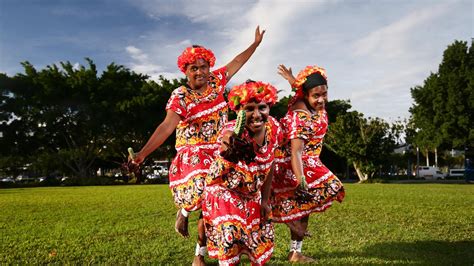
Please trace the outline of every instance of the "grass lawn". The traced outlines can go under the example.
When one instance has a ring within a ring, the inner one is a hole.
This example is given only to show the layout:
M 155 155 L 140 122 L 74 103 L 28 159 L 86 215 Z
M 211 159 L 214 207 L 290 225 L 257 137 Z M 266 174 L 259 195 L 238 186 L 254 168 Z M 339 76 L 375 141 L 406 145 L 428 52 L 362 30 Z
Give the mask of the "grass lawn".
M 0 189 L 0 264 L 42 264 L 46 263 L 65 264 L 88 264 L 93 263 L 122 264 L 190 264 L 194 251 L 196 235 L 196 214 L 191 215 L 190 226 L 191 238 L 186 240 L 173 231 L 175 212 L 168 185 L 142 185 L 137 186 L 65 187 L 10 189 Z M 474 265 L 474 186 L 462 184 L 346 184 L 346 200 L 342 204 L 336 203 L 324 213 L 311 216 L 310 227 L 313 237 L 306 239 L 303 248 L 305 254 L 318 258 L 321 265 L 383 264 Z M 289 234 L 285 225 L 277 224 L 276 229 L 276 246 L 270 264 L 285 264 L 289 242 Z M 215 264 L 216 260 L 206 260 Z

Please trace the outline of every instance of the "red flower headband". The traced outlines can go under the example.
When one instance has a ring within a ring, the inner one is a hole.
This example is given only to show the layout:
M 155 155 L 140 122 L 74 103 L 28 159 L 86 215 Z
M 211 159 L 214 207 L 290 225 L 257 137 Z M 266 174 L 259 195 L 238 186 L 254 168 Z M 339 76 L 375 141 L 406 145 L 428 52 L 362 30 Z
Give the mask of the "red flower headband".
M 272 105 L 276 103 L 278 97 L 277 94 L 277 89 L 273 86 L 269 84 L 258 81 L 250 81 L 233 87 L 228 95 L 228 103 L 230 108 L 235 111 L 239 108 L 240 105 L 244 105 L 253 99 L 257 102 L 264 102 L 269 105 Z
M 315 65 L 313 66 L 308 66 L 298 73 L 298 74 L 294 83 L 292 84 L 293 90 L 296 94 L 294 95 L 302 98 L 303 94 L 302 88 L 304 83 L 305 83 L 308 76 L 314 73 L 319 73 L 323 78 L 327 80 L 326 69 L 322 68 Z
M 210 67 L 213 67 L 216 59 L 212 51 L 201 46 L 196 46 L 198 47 L 187 47 L 178 58 L 177 64 L 180 69 L 183 73 L 185 73 L 187 65 L 193 63 L 198 59 L 203 59 L 208 62 Z

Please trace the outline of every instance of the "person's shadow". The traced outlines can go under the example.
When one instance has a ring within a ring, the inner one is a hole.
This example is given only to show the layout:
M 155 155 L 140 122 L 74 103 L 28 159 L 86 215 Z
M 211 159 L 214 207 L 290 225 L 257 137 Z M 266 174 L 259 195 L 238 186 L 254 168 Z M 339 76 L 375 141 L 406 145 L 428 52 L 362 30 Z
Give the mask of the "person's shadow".
M 348 252 L 327 252 L 329 253 L 319 252 L 314 256 L 307 251 L 306 253 L 320 260 L 323 260 L 325 265 L 350 265 L 354 264 L 361 265 L 379 265 L 386 264 L 393 265 L 406 264 L 429 265 L 474 265 L 474 241 L 459 241 L 455 242 L 443 241 L 436 241 L 401 242 L 387 242 L 371 245 L 360 251 Z M 277 262 L 272 258 L 267 264 L 270 265 L 294 265 L 287 262 Z M 207 265 L 218 265 L 218 261 L 207 258 Z M 244 257 L 241 261 L 240 265 L 250 265 L 248 258 Z
M 345 261 L 344 258 L 361 258 L 370 264 L 379 264 L 378 261 L 382 264 L 412 264 L 412 263 L 424 265 L 473 265 L 474 261 L 474 241 L 457 241 L 453 242 L 447 241 L 434 241 L 398 242 L 387 242 L 375 244 L 367 247 L 363 251 L 349 252 L 334 252 L 320 255 L 320 258 L 339 258 Z

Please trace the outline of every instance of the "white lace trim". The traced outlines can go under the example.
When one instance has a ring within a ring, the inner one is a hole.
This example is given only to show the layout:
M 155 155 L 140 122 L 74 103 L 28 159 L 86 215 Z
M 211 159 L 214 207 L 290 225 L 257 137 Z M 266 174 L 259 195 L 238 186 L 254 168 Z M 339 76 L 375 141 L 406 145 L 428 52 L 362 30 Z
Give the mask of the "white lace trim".
M 248 171 L 253 173 L 260 170 L 261 171 L 263 171 L 269 169 L 273 163 L 273 161 L 270 162 L 265 164 L 257 165 L 250 167 L 247 166 L 247 165 L 240 162 L 239 161 L 238 166 Z
M 330 170 L 329 172 L 324 175 L 323 176 L 308 184 L 308 188 L 312 188 L 329 179 L 333 174 Z M 276 193 L 281 193 L 297 189 L 289 187 L 291 188 L 285 187 L 287 188 L 277 188 L 272 190 Z M 309 172 L 307 173 L 311 173 L 313 172 Z M 294 178 L 294 175 L 293 176 Z
M 198 113 L 194 115 L 187 118 L 186 117 L 186 121 L 192 121 L 203 116 L 213 113 L 217 111 L 226 107 L 227 105 L 227 103 L 225 101 L 217 105 L 212 108 L 206 110 Z
M 315 212 L 321 211 L 331 206 L 333 201 L 330 201 L 325 204 L 321 206 L 313 208 L 309 210 L 303 211 L 292 215 L 281 217 L 273 217 L 273 220 L 277 222 L 284 222 L 292 220 L 296 220 L 305 216 L 307 216 L 312 213 Z
M 200 149 L 218 149 L 220 145 L 216 143 L 212 143 L 214 144 L 197 144 L 187 145 L 181 146 L 176 148 L 176 151 L 179 152 L 183 150 L 184 149 L 190 149 L 194 152 L 196 152 Z
M 183 178 L 175 181 L 170 182 L 169 186 L 172 187 L 177 186 L 181 184 L 185 183 L 192 177 L 198 174 L 199 174 L 203 173 L 208 174 L 209 170 L 205 169 L 199 169 L 191 172 Z
M 249 251 L 242 251 L 238 254 L 231 258 L 227 260 L 219 260 L 219 265 L 229 265 L 234 264 L 240 261 L 240 256 L 243 254 L 247 254 L 250 260 L 254 263 L 261 265 L 263 261 L 267 260 L 272 255 L 273 251 L 273 247 L 272 247 L 261 256 L 260 257 L 256 262 L 254 258 L 247 252 Z M 212 257 L 217 257 L 218 255 L 218 251 L 209 251 L 208 254 Z
M 331 176 L 334 174 L 330 171 L 324 175 L 323 176 L 308 184 L 309 187 L 311 188 L 325 181 Z

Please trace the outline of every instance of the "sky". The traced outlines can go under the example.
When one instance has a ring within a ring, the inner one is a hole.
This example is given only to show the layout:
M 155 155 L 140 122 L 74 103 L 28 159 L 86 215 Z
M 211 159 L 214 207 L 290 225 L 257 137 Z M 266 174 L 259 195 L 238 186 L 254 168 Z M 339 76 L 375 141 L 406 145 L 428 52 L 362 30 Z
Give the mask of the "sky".
M 212 0 L 193 1 L 189 0 L 0 0 L 0 72 L 12 76 L 24 72 L 20 62 L 28 61 L 38 69 L 61 62 L 69 61 L 76 65 L 88 65 L 84 58 L 91 58 L 101 71 L 112 62 L 149 76 L 156 81 L 160 74 L 169 79 L 184 77 L 177 67 L 176 59 L 187 46 L 198 44 L 211 49 L 217 57 L 215 68 L 225 65 L 253 42 L 256 25 L 266 30 L 263 41 L 252 57 L 232 79 L 228 85 L 237 85 L 249 78 L 270 83 L 281 90 L 280 97 L 290 94 L 290 88 L 286 81 L 277 74 L 277 65 L 282 64 L 291 67 L 295 75 L 307 65 L 319 65 L 327 70 L 330 100 L 350 100 L 352 107 L 366 116 L 382 118 L 390 122 L 409 117 L 409 109 L 413 104 L 409 89 L 421 85 L 431 72 L 437 72 L 444 50 L 456 40 L 467 41 L 469 46 L 474 35 L 474 0 L 335 0 L 331 1 L 317 0 L 262 0 L 258 1 Z

